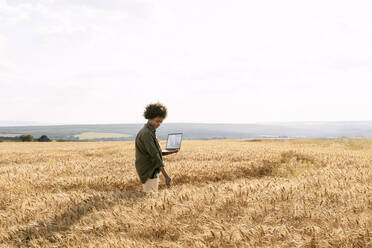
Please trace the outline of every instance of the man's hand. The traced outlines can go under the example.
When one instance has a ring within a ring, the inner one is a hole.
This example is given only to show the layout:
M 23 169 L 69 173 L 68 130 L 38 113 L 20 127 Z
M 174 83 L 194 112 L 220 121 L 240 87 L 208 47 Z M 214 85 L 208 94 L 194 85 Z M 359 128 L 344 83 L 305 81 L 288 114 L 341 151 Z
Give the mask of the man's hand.
M 177 149 L 171 152 L 170 153 L 170 154 L 175 153 L 176 153 L 181 149 Z
M 173 151 L 162 152 L 162 155 L 167 155 L 171 154 L 176 153 L 181 149 L 177 149 Z
M 167 186 L 170 187 L 171 187 L 171 186 L 173 182 L 174 181 L 170 178 L 172 177 L 167 176 L 166 178 L 165 176 L 165 181 Z
M 173 180 L 171 178 L 167 173 L 163 165 L 162 167 L 161 165 L 160 170 L 164 176 L 165 178 L 165 182 L 168 187 L 169 187 L 173 184 Z

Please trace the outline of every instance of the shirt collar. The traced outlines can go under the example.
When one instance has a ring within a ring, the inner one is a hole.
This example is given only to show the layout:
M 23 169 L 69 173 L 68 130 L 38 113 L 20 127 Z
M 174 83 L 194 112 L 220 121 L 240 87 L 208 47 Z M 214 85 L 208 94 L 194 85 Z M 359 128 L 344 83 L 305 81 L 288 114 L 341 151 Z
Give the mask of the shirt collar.
M 144 126 L 148 128 L 152 131 L 155 132 L 155 128 L 148 123 L 144 124 Z

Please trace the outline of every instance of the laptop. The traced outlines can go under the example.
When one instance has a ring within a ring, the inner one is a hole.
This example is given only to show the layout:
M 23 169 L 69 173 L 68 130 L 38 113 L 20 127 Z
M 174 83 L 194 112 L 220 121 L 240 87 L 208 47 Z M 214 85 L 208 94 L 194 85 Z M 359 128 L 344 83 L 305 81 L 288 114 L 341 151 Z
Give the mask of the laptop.
M 170 152 L 175 150 L 180 149 L 182 140 L 182 137 L 183 133 L 169 133 L 168 136 L 166 145 L 166 149 L 164 150 L 161 151 L 163 152 Z

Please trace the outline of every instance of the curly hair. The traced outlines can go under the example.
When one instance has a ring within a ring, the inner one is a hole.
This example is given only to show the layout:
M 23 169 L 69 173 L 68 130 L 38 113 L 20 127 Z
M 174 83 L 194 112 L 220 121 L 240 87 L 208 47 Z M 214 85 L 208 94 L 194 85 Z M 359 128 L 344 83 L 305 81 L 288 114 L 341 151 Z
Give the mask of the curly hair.
M 147 105 L 143 114 L 143 116 L 147 119 L 152 119 L 156 117 L 160 117 L 165 118 L 167 117 L 167 109 L 165 106 L 158 102 L 150 104 Z

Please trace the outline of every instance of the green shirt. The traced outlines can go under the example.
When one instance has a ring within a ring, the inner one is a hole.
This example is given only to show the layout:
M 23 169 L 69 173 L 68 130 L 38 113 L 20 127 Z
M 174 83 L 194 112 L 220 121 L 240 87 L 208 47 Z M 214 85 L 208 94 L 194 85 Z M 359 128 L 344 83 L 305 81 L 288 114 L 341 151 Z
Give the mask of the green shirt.
M 156 129 L 152 126 L 146 122 L 143 127 L 137 134 L 135 140 L 135 164 L 136 170 L 139 176 L 141 183 L 145 183 L 147 179 L 153 177 L 154 173 L 158 174 L 160 166 L 164 166 L 162 158 L 162 150 L 160 146 L 156 137 Z

